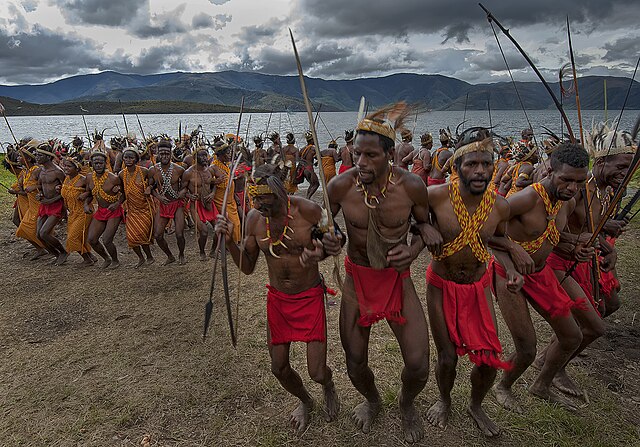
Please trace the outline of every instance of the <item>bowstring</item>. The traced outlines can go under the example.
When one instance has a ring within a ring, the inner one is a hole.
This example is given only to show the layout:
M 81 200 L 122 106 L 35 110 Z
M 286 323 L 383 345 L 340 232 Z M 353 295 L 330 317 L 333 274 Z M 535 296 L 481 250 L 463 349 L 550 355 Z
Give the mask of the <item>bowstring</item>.
M 534 143 L 537 149 L 538 155 L 542 164 L 546 166 L 546 160 L 543 158 L 540 147 L 535 136 L 535 132 L 533 132 L 533 126 L 532 126 L 522 99 L 512 74 L 511 70 L 500 42 L 496 32 L 492 21 L 489 21 L 490 25 L 503 59 L 508 72 L 515 91 L 519 101 L 529 128 L 532 130 Z

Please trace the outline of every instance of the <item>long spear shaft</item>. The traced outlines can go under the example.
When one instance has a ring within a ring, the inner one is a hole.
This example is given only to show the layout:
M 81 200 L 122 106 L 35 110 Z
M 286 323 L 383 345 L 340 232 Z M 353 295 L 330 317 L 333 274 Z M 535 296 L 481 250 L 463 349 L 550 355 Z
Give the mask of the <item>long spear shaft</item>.
M 572 44 L 569 19 L 568 15 L 566 20 L 567 24 L 567 28 L 570 56 L 574 83 L 576 103 L 580 135 L 580 141 L 582 146 L 584 147 L 584 139 L 582 121 L 579 92 L 577 74 Z
M 114 123 L 118 132 L 119 136 L 122 136 L 121 132 L 118 125 L 117 124 L 117 123 L 114 119 Z
M 121 112 L 125 126 L 125 130 L 128 138 L 129 134 L 129 131 L 126 119 L 121 101 L 119 99 L 119 103 L 121 110 Z
M 289 29 L 291 39 L 294 51 L 301 87 L 309 122 L 310 128 L 314 141 L 316 157 L 320 167 L 322 166 L 320 150 L 314 121 L 312 109 L 305 83 L 302 67 L 292 31 Z M 328 223 L 330 231 L 334 231 L 334 227 L 333 216 L 331 210 L 330 201 L 328 196 L 327 185 L 323 169 L 318 170 L 323 192 L 323 198 L 326 211 L 327 211 Z M 338 285 L 342 290 L 342 282 L 339 273 L 339 269 L 338 256 L 334 256 L 334 275 L 338 281 Z
M 141 122 L 138 116 L 138 114 L 135 114 L 137 121 L 139 125 L 143 139 L 143 142 L 144 140 L 146 145 L 146 137 L 143 128 L 141 124 Z
M 17 147 L 19 144 L 10 125 L 7 117 L 5 113 L 5 109 L 1 102 L 0 105 L 0 114 L 1 112 L 3 116 L 9 130 L 12 136 Z
M 82 117 L 84 125 L 87 135 L 89 142 L 90 147 L 93 143 L 92 142 L 88 128 L 84 114 L 83 113 Z

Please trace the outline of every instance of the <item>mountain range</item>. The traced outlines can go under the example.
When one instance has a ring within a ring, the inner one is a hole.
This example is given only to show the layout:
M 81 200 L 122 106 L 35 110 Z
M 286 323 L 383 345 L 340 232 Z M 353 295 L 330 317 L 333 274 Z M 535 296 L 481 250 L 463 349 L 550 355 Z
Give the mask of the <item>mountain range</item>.
M 118 101 L 122 101 L 126 111 L 141 113 L 192 113 L 236 110 L 243 95 L 247 106 L 254 110 L 275 111 L 299 111 L 304 109 L 298 77 L 231 71 L 200 73 L 179 72 L 149 75 L 124 74 L 111 71 L 101 73 L 68 77 L 51 83 L 38 85 L 0 85 L 0 97 L 4 98 L 7 113 L 16 115 L 67 114 L 108 114 L 120 112 Z M 382 77 L 347 80 L 327 80 L 307 77 L 306 83 L 310 98 L 316 107 L 322 106 L 322 111 L 348 111 L 357 110 L 362 95 L 373 108 L 403 100 L 434 110 L 486 110 L 489 103 L 492 110 L 510 110 L 522 108 L 512 82 L 484 84 L 471 84 L 454 78 L 438 75 L 400 73 Z M 621 108 L 630 83 L 628 78 L 618 77 L 587 76 L 579 78 L 581 105 L 583 109 L 604 109 L 604 81 L 606 78 L 608 106 L 612 110 Z M 541 82 L 515 82 L 526 109 L 554 109 L 552 100 Z M 627 102 L 627 108 L 640 108 L 640 90 L 635 80 Z M 575 108 L 575 101 L 573 96 L 564 100 L 566 108 Z M 559 98 L 559 83 L 549 84 Z

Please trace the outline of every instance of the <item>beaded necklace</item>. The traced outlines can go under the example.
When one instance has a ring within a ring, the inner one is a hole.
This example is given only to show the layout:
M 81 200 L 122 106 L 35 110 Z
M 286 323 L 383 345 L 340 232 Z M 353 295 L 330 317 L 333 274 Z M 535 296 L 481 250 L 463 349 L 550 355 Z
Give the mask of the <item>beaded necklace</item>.
M 160 170 L 162 178 L 163 185 L 160 194 L 169 197 L 173 199 L 177 199 L 178 193 L 173 189 L 172 185 L 173 163 L 169 163 L 169 168 L 166 173 L 160 164 Z
M 387 196 L 385 194 L 388 188 L 388 184 L 395 184 L 391 179 L 393 175 L 393 167 L 391 166 L 389 171 L 389 175 L 387 179 L 386 183 L 378 195 L 374 195 L 369 193 L 366 186 L 362 183 L 359 175 L 356 179 L 356 188 L 358 192 L 363 192 L 364 198 L 364 202 L 367 207 L 371 209 L 375 209 L 380 203 L 379 197 L 385 198 Z M 371 202 L 375 201 L 377 203 L 375 205 Z
M 108 178 L 108 172 L 105 170 L 102 175 L 98 178 L 94 178 L 94 187 L 92 191 L 92 195 L 96 198 L 101 197 L 108 203 L 114 203 L 119 200 L 119 194 L 112 194 L 106 193 L 103 188 L 104 184 Z M 94 170 L 94 175 L 96 174 Z
M 267 236 L 260 241 L 269 241 L 269 251 L 271 255 L 275 258 L 280 259 L 280 256 L 276 255 L 273 249 L 274 246 L 280 245 L 288 251 L 288 248 L 283 241 L 286 237 L 287 240 L 293 240 L 288 234 L 287 236 L 287 231 L 293 234 L 294 230 L 288 226 L 289 220 L 294 218 L 290 215 L 291 202 L 289 197 L 287 200 L 287 210 L 284 222 L 283 230 L 280 236 L 274 240 L 271 234 L 270 221 L 269 217 L 265 217 L 266 223 L 266 234 Z

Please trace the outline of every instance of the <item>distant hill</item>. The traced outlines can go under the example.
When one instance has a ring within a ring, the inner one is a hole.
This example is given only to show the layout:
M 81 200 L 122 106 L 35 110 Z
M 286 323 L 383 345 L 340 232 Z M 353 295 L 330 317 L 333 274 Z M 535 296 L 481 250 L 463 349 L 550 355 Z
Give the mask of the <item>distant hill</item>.
M 242 96 L 250 107 L 267 111 L 304 110 L 298 78 L 294 76 L 279 76 L 248 72 L 185 73 L 181 72 L 151 75 L 128 75 L 109 71 L 97 74 L 76 76 L 41 85 L 0 86 L 0 96 L 12 98 L 35 104 L 56 105 L 56 113 L 78 113 L 80 104 L 91 113 L 114 113 L 112 103 L 132 103 L 150 113 L 155 113 L 203 110 L 212 105 L 222 111 L 224 107 L 238 107 Z M 512 83 L 472 84 L 446 76 L 401 73 L 382 77 L 347 80 L 327 80 L 307 77 L 307 87 L 313 103 L 324 111 L 341 111 L 356 110 L 362 95 L 374 107 L 402 100 L 419 104 L 434 110 L 464 110 L 466 101 L 468 110 L 486 110 L 488 98 L 493 110 L 521 109 Z M 608 105 L 610 109 L 621 109 L 630 80 L 626 78 L 614 77 L 588 76 L 579 79 L 581 102 L 584 109 L 602 109 L 604 104 L 603 79 L 607 79 Z M 540 82 L 517 82 L 517 88 L 527 109 L 554 109 L 553 101 Z M 640 90 L 635 81 L 626 107 L 640 109 Z M 567 109 L 575 108 L 575 101 L 573 97 L 564 100 Z M 559 85 L 552 82 L 551 87 L 559 97 Z M 178 109 L 166 108 L 169 103 Z
M 122 102 L 122 108 L 118 102 L 96 101 L 90 103 L 73 101 L 56 104 L 36 104 L 0 96 L 0 101 L 6 109 L 8 114 L 12 116 L 37 116 L 60 115 L 78 115 L 82 114 L 105 115 L 119 114 L 123 112 L 127 114 L 166 113 L 230 113 L 239 111 L 239 105 L 231 105 L 209 104 L 179 101 L 142 101 Z M 264 110 L 253 108 L 245 108 L 245 112 L 264 112 Z M 81 107 L 88 111 L 83 113 Z

